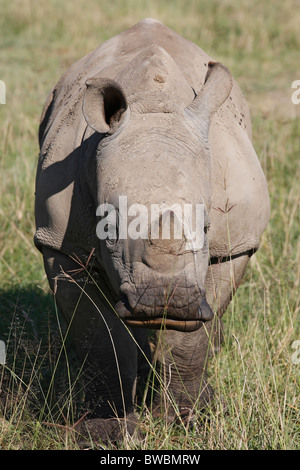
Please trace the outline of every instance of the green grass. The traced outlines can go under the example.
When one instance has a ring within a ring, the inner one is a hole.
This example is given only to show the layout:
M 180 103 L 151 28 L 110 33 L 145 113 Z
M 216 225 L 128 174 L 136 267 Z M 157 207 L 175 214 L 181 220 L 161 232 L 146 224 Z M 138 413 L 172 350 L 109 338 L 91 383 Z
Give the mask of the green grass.
M 0 78 L 7 86 L 6 105 L 0 105 L 0 338 L 6 339 L 8 360 L 5 368 L 0 366 L 0 449 L 76 449 L 69 426 L 84 414 L 79 370 L 70 345 L 64 342 L 64 328 L 59 322 L 53 301 L 48 289 L 40 255 L 33 246 L 34 220 L 34 180 L 38 153 L 37 134 L 40 113 L 47 94 L 66 68 L 105 40 L 148 16 L 155 17 L 196 43 L 212 56 L 229 67 L 249 101 L 252 115 L 254 144 L 268 181 L 271 200 L 271 220 L 262 240 L 261 248 L 252 260 L 243 282 L 224 316 L 225 340 L 221 353 L 210 359 L 209 376 L 219 398 L 216 408 L 209 410 L 206 416 L 200 414 L 192 429 L 153 420 L 147 409 L 141 416 L 141 426 L 144 431 L 144 439 L 126 438 L 121 447 L 134 449 L 299 449 L 299 365 L 292 362 L 293 342 L 299 340 L 300 280 L 300 106 L 291 105 L 291 82 L 300 78 L 299 52 L 300 48 L 300 9 L 297 0 L 287 0 L 274 5 L 267 1 L 205 0 L 201 1 L 168 0 L 164 2 L 75 0 L 71 2 L 20 0 L 14 1 L 2 0 L 0 22 Z M 7 397 L 2 390 L 9 390 Z

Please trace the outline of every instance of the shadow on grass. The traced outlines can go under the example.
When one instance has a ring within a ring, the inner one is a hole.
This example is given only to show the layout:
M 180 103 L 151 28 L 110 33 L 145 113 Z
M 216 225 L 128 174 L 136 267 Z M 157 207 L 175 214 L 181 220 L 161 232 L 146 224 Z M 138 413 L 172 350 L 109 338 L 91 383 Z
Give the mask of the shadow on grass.
M 0 340 L 5 343 L 6 351 L 6 358 L 5 365 L 0 365 L 0 417 L 10 418 L 25 412 L 39 421 L 56 422 L 64 424 L 66 419 L 73 421 L 81 411 L 81 406 L 83 402 L 82 383 L 79 375 L 79 368 L 72 344 L 66 336 L 66 327 L 57 313 L 53 297 L 38 288 L 29 287 L 10 290 L 0 290 Z

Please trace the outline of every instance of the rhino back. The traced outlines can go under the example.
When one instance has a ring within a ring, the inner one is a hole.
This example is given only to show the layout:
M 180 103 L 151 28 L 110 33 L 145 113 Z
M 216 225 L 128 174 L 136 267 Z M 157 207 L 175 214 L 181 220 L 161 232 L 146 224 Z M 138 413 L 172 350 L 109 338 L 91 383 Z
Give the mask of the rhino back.
M 101 76 L 114 79 L 136 55 L 149 46 L 154 45 L 162 47 L 175 61 L 187 81 L 196 91 L 201 89 L 207 72 L 208 62 L 213 59 L 192 42 L 184 38 L 158 21 L 148 18 L 140 22 L 131 28 L 106 41 L 91 53 L 74 63 L 61 78 L 50 94 L 45 104 L 41 118 L 40 139 L 41 146 L 47 149 L 47 141 L 53 141 L 63 126 L 73 127 L 75 139 L 69 141 L 73 148 L 79 144 L 86 126 L 81 110 L 82 98 L 85 91 L 85 83 L 88 78 L 96 76 Z M 237 106 L 244 109 L 244 115 L 250 130 L 251 126 L 246 103 L 238 85 L 234 83 L 232 95 Z M 50 129 L 51 133 L 47 139 Z
M 85 83 L 88 78 L 96 76 L 109 78 L 122 77 L 122 72 L 131 61 L 144 49 L 152 45 L 157 45 L 164 49 L 177 65 L 188 84 L 197 92 L 201 89 L 207 72 L 208 62 L 212 59 L 197 46 L 179 35 L 156 20 L 145 19 L 128 30 L 108 40 L 95 50 L 72 65 L 61 78 L 50 94 L 45 104 L 40 123 L 40 155 L 36 183 L 36 227 L 35 242 L 38 247 L 45 245 L 68 253 L 78 250 L 89 252 L 96 243 L 94 222 L 95 212 L 91 195 L 86 186 L 84 173 L 89 166 L 83 164 L 83 160 L 91 159 L 95 142 L 94 131 L 88 127 L 82 112 L 82 102 L 85 90 Z M 238 85 L 234 82 L 230 98 L 219 110 L 213 124 L 216 133 L 220 122 L 226 122 L 226 128 L 231 129 L 231 123 L 240 124 L 239 119 L 243 114 L 243 125 L 238 129 L 246 140 L 251 139 L 251 128 L 250 117 L 247 105 Z M 219 155 L 212 155 L 213 165 L 220 167 L 223 174 L 227 163 L 219 162 Z M 217 180 L 214 184 L 215 193 L 219 194 L 219 184 Z M 234 141 L 240 138 L 235 134 Z M 87 176 L 94 179 L 92 174 Z M 213 245 L 218 244 L 212 240 Z
M 80 179 L 80 157 L 83 143 L 92 137 L 93 131 L 88 128 L 82 112 L 82 102 L 85 90 L 85 83 L 88 78 L 98 76 L 113 78 L 121 74 L 126 65 L 145 48 L 155 44 L 165 49 L 177 63 L 188 81 L 194 88 L 201 88 L 206 72 L 206 68 L 209 58 L 202 50 L 156 20 L 146 19 L 126 31 L 106 41 L 95 50 L 73 64 L 64 74 L 48 96 L 42 113 L 39 132 L 40 148 L 40 154 L 36 182 L 36 226 L 35 242 L 38 247 L 46 245 L 56 249 L 68 251 L 74 248 L 74 242 L 77 246 L 84 234 L 80 235 L 80 228 L 77 221 L 82 220 L 83 214 L 79 214 L 78 209 L 84 204 L 79 193 L 75 195 L 78 200 L 75 206 L 74 192 L 75 183 Z M 70 222 L 72 206 L 77 223 Z M 72 228 L 75 223 L 76 237 Z M 82 227 L 87 227 L 86 220 Z

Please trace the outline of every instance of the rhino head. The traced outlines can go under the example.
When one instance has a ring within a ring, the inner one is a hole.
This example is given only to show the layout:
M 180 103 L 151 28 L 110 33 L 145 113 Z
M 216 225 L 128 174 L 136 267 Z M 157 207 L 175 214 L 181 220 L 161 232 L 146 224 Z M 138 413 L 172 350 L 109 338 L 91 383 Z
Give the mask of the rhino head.
M 199 328 L 204 321 L 212 320 L 213 312 L 205 299 L 205 284 L 209 254 L 207 236 L 211 204 L 209 130 L 212 116 L 229 95 L 232 87 L 232 76 L 220 63 L 210 62 L 203 87 L 197 94 L 165 50 L 157 46 L 151 46 L 134 59 L 114 80 L 96 76 L 86 81 L 86 90 L 83 102 L 83 114 L 88 125 L 100 135 L 96 153 L 97 188 L 95 193 L 98 219 L 98 231 L 102 263 L 112 286 L 119 299 L 115 307 L 118 314 L 128 325 L 160 328 L 163 324 L 166 328 L 184 331 L 193 331 Z

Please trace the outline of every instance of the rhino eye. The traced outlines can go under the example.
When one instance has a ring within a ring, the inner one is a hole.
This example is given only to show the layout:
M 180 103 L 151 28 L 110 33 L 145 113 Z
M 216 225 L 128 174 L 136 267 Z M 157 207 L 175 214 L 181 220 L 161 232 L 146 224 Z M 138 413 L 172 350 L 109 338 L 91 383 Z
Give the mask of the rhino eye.
M 96 230 L 97 237 L 101 240 L 105 240 L 107 244 L 112 245 L 116 243 L 118 238 L 118 215 L 117 211 L 113 208 L 112 210 L 108 211 L 109 210 L 103 211 L 102 209 L 98 211 L 97 216 L 100 216 L 100 221 L 97 223 Z
M 108 224 L 107 224 L 104 229 L 107 234 L 106 241 L 106 243 L 109 245 L 115 245 L 117 241 L 118 237 L 118 232 L 117 232 L 115 227 Z
M 111 221 L 110 221 L 105 225 L 104 229 L 107 234 L 106 241 L 107 244 L 111 246 L 116 244 L 119 238 L 119 222 L 118 213 L 116 210 L 115 214 L 115 218 Z
M 204 232 L 206 235 L 210 227 L 209 223 L 208 225 L 205 225 L 204 228 Z

